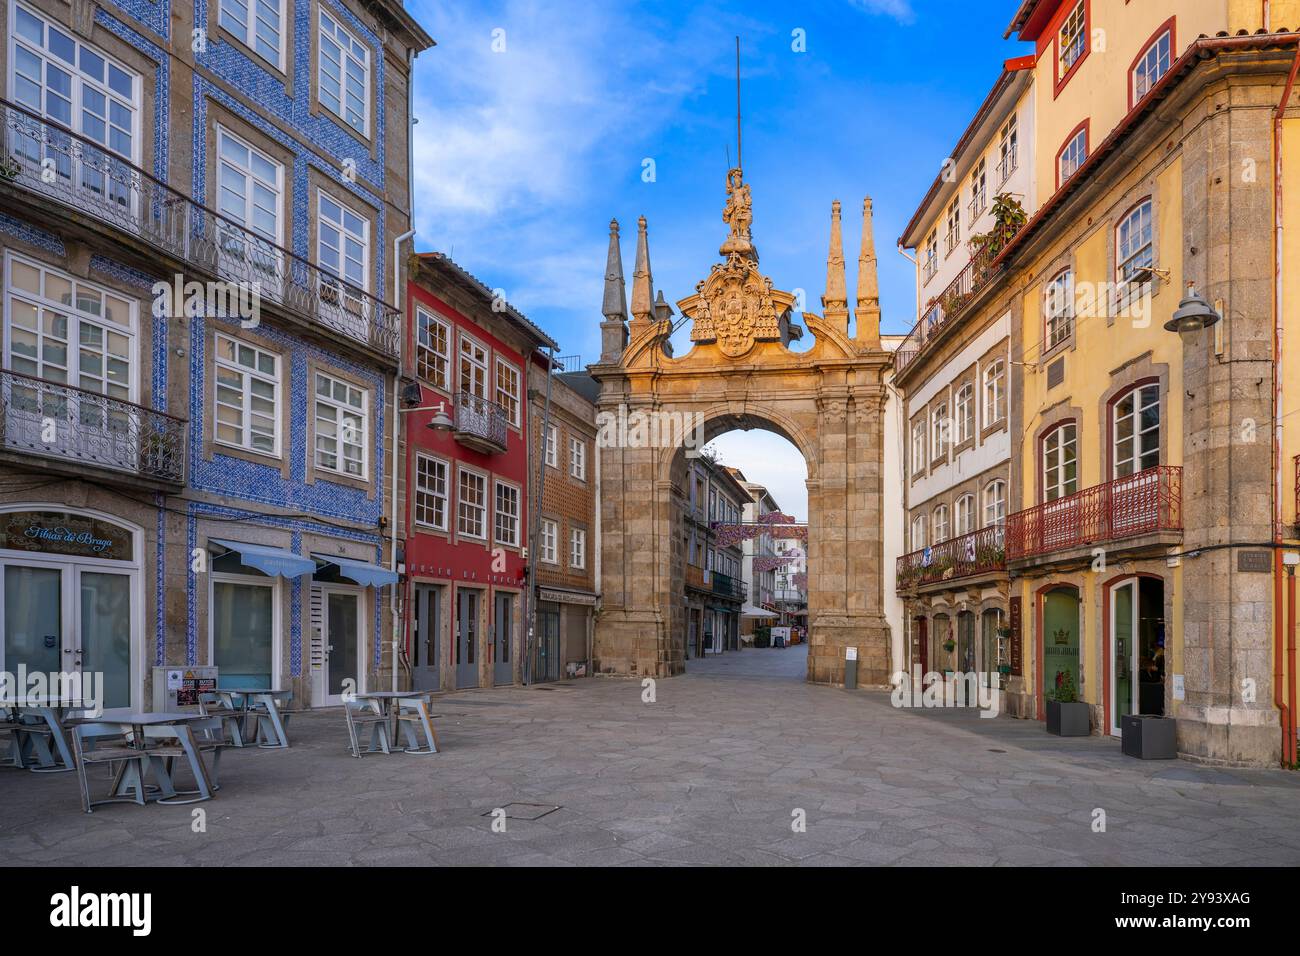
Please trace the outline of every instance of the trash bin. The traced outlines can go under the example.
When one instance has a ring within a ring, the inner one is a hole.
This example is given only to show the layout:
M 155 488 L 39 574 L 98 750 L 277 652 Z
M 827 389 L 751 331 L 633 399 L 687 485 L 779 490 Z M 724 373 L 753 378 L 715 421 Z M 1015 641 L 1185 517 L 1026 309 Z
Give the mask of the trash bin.
M 856 689 L 857 685 L 857 648 L 853 647 L 848 647 L 845 651 L 845 661 L 844 684 L 844 689 Z

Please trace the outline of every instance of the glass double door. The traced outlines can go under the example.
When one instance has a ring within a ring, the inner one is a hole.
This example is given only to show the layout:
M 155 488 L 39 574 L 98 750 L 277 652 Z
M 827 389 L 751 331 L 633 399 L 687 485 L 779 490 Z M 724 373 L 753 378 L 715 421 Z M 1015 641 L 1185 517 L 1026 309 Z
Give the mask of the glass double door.
M 133 572 L 68 563 L 23 561 L 5 561 L 0 566 L 3 581 L 3 657 L 0 669 L 16 675 L 21 665 L 30 674 L 37 672 L 80 680 L 81 693 L 98 698 L 104 707 L 132 707 L 133 614 L 132 610 Z

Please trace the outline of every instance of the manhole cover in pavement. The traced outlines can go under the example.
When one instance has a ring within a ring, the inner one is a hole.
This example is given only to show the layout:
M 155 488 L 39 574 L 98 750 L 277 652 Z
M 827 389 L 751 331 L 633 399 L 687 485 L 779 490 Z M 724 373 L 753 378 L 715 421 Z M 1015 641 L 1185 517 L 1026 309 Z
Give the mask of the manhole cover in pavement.
M 507 819 L 533 821 L 541 818 L 560 809 L 559 805 L 544 805 L 512 802 L 498 808 L 484 812 L 481 816 L 491 816 L 498 809 L 503 809 Z

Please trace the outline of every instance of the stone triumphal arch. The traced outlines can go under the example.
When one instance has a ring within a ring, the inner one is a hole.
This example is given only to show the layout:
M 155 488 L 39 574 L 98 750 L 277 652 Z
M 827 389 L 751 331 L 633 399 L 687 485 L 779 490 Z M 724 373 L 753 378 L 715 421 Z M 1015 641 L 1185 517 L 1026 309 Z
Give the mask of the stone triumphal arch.
M 727 173 L 726 235 L 716 262 L 692 295 L 677 302 L 683 321 L 691 321 L 692 350 L 679 358 L 672 356 L 673 309 L 653 287 L 645 217 L 639 219 L 629 318 L 617 221 L 611 227 L 603 310 L 601 360 L 589 369 L 599 383 L 602 610 L 596 624 L 594 662 L 597 673 L 668 676 L 685 670 L 685 560 L 682 543 L 686 449 L 735 428 L 765 428 L 786 437 L 806 457 L 809 495 L 809 681 L 842 684 L 847 650 L 856 649 L 860 683 L 887 684 L 891 665 L 882 587 L 883 438 L 889 353 L 881 348 L 879 295 L 869 199 L 865 201 L 853 331 L 850 320 L 838 201 L 833 206 L 823 314 L 801 313 L 816 343 L 803 353 L 787 347 L 802 332 L 795 320 L 796 295 L 776 289 L 762 272 L 751 234 L 752 196 L 739 168 Z M 682 435 L 687 422 L 703 430 Z

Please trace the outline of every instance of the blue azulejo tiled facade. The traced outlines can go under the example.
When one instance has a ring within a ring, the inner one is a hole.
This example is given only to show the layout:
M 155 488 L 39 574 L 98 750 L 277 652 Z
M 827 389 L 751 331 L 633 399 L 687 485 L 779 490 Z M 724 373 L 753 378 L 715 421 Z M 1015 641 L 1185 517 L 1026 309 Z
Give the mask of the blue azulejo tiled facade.
M 222 0 L 118 0 L 52 5 L 33 0 L 0 0 L 0 24 L 13 39 L 3 57 L 5 126 L 25 135 L 0 176 L 0 283 L 6 328 L 0 382 L 6 413 L 0 440 L 0 585 L 37 595 L 20 630 L 0 642 L 0 669 L 58 661 L 97 634 L 120 634 L 97 655 L 111 661 L 112 704 L 148 707 L 154 703 L 153 667 L 215 664 L 232 679 L 284 686 L 301 706 L 337 702 L 340 680 L 386 684 L 391 674 L 390 567 L 395 554 L 392 497 L 392 397 L 401 366 L 395 344 L 364 326 L 396 312 L 392 238 L 411 227 L 408 150 L 409 58 L 433 43 L 397 0 L 283 0 L 278 23 L 241 30 L 249 6 Z M 216 441 L 213 345 L 217 332 L 279 356 L 279 442 L 274 459 Z M 267 248 L 283 295 L 264 298 L 254 329 L 215 314 L 155 315 L 155 284 L 224 282 L 231 248 Z M 362 476 L 332 474 L 315 455 L 316 373 L 332 377 L 365 396 L 365 468 Z M 236 178 L 251 171 L 222 165 L 218 127 L 277 168 L 266 194 L 250 193 L 241 219 Z M 84 100 L 114 99 L 112 142 L 40 91 L 48 77 L 81 90 Z M 331 101 L 320 91 L 343 42 L 361 80 Z M 321 227 L 322 195 L 354 213 L 346 238 Z M 74 599 L 79 612 L 60 622 L 41 615 Z M 50 160 L 73 175 L 41 178 Z M 337 31 L 330 47 L 321 32 L 326 21 Z M 344 660 L 331 662 L 329 647 L 342 644 Z

